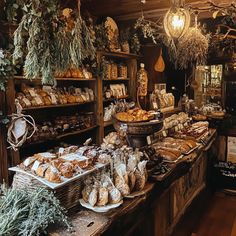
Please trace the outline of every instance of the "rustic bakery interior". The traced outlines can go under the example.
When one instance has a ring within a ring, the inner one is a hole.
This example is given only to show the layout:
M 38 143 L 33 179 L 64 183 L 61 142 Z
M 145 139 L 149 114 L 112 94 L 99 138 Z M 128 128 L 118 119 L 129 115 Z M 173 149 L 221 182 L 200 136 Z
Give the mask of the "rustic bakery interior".
M 236 236 L 236 41 L 236 0 L 228 0 L 56 0 L 0 0 L 0 236 L 99 236 Z

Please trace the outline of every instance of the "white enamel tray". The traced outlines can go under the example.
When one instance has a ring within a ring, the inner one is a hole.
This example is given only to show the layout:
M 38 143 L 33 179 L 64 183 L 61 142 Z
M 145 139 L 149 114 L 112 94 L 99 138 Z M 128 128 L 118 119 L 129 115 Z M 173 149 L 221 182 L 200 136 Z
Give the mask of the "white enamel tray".
M 107 164 L 103 164 L 97 163 L 92 169 L 86 170 L 82 173 L 72 177 L 73 178 L 69 178 L 61 177 L 62 181 L 61 183 L 55 183 L 48 181 L 47 180 L 36 175 L 31 172 L 27 171 L 24 170 L 19 167 L 18 166 L 9 168 L 10 172 L 11 171 L 19 172 L 32 177 L 36 179 L 45 185 L 52 189 L 56 189 L 65 185 L 66 185 L 71 182 L 81 178 L 82 177 L 99 169 L 105 166 Z
M 109 204 L 105 206 L 93 206 L 95 207 L 91 206 L 88 202 L 87 204 L 83 199 L 81 199 L 79 200 L 81 205 L 86 208 L 92 210 L 92 211 L 101 213 L 103 212 L 107 212 L 112 209 L 119 207 L 123 202 L 123 201 L 122 199 L 119 203 L 113 204 Z

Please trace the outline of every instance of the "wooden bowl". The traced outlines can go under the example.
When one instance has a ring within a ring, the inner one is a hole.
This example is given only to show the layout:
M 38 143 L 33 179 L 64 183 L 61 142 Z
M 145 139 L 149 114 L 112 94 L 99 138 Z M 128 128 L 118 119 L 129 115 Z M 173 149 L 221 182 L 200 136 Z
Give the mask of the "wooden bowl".
M 122 130 L 125 134 L 126 132 L 126 137 L 128 144 L 132 147 L 141 147 L 147 145 L 147 136 L 155 133 L 161 130 L 163 126 L 163 120 L 153 120 L 145 122 L 131 122 L 125 123 L 127 122 L 122 122 L 113 117 L 114 122 L 113 123 L 114 127 L 117 132 L 119 132 Z

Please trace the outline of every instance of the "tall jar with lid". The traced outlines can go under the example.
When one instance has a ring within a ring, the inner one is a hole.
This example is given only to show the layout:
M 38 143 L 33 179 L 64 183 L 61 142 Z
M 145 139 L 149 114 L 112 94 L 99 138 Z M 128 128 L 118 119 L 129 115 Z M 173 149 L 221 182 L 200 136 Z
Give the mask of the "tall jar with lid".
M 147 95 L 148 81 L 147 71 L 143 68 L 145 67 L 144 63 L 141 63 L 140 66 L 140 68 L 138 72 L 137 73 L 137 78 L 138 88 L 137 90 L 138 96 L 143 97 L 145 97 Z

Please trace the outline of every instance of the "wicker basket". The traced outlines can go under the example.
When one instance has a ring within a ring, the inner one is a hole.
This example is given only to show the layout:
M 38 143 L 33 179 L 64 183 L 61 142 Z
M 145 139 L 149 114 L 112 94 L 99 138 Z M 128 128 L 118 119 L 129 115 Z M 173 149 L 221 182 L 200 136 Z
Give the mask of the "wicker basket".
M 21 188 L 34 189 L 40 187 L 44 188 L 50 191 L 53 191 L 55 195 L 58 199 L 63 207 L 64 207 L 68 210 L 73 208 L 79 205 L 79 200 L 81 197 L 81 192 L 83 188 L 83 183 L 84 179 L 88 177 L 88 175 L 95 175 L 99 173 L 100 173 L 101 169 L 99 171 L 99 169 L 95 171 L 86 175 L 63 186 L 53 190 L 48 187 L 36 179 L 32 177 L 22 173 L 18 172 L 15 173 L 13 180 L 12 187 L 15 188 Z

